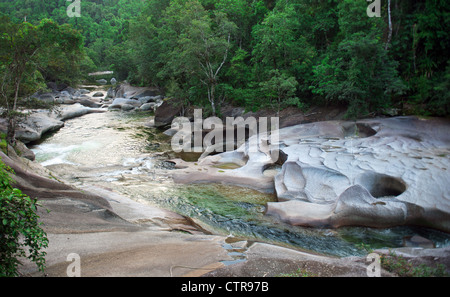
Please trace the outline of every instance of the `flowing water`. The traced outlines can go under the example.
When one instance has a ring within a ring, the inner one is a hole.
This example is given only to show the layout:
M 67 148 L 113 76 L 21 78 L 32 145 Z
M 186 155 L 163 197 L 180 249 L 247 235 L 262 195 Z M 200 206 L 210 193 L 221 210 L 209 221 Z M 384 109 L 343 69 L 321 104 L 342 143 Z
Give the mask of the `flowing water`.
M 158 130 L 150 127 L 148 114 L 130 112 L 126 113 L 118 112 L 93 113 L 66 122 L 65 127 L 30 147 L 36 153 L 36 159 L 67 183 L 80 187 L 93 185 L 112 189 L 136 201 L 160 206 L 190 217 L 211 233 L 227 235 L 251 241 L 260 241 L 337 256 L 362 255 L 366 253 L 361 244 L 368 244 L 371 248 L 396 247 L 402 246 L 403 237 L 417 234 L 433 240 L 437 247 L 450 245 L 449 235 L 437 231 L 420 228 L 400 227 L 380 230 L 368 228 L 315 229 L 290 226 L 280 222 L 269 216 L 264 215 L 266 202 L 277 200 L 274 195 L 261 193 L 253 190 L 232 186 L 213 184 L 179 185 L 172 182 L 171 175 L 174 165 L 168 161 L 173 155 L 170 150 L 170 139 Z

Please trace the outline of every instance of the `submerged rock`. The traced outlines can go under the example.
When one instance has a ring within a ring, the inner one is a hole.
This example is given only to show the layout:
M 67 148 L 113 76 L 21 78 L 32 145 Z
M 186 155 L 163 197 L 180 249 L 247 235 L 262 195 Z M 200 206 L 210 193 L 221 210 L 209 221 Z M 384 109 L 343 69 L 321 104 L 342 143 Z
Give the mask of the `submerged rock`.
M 417 235 L 413 235 L 415 236 L 407 236 L 403 238 L 403 246 L 406 247 L 411 247 L 430 248 L 434 248 L 436 247 L 434 243 L 430 240 L 421 236 Z

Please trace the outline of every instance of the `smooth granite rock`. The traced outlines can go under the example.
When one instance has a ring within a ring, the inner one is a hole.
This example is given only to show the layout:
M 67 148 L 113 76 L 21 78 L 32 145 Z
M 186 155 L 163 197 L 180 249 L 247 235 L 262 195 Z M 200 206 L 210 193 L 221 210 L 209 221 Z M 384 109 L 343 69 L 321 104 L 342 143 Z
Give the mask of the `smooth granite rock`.
M 352 121 L 332 121 L 303 124 L 279 129 L 279 142 L 268 145 L 268 137 L 263 135 L 234 151 L 207 157 L 199 160 L 198 165 L 206 168 L 191 174 L 187 173 L 191 168 L 187 162 L 178 161 L 178 167 L 184 168 L 174 180 L 181 182 L 212 181 L 247 186 L 266 191 L 272 190 L 276 192 L 279 202 L 267 203 L 267 214 L 275 216 L 294 225 L 339 227 L 352 225 L 376 227 L 389 227 L 401 225 L 418 225 L 430 227 L 449 232 L 450 228 L 450 157 L 450 121 L 436 118 L 426 119 L 411 117 L 397 117 Z M 215 165 L 230 162 L 243 164 L 241 168 L 222 170 L 219 175 L 210 169 Z M 264 174 L 264 170 L 276 164 L 282 165 L 281 170 L 271 180 Z M 278 159 L 274 160 L 272 153 L 277 150 Z

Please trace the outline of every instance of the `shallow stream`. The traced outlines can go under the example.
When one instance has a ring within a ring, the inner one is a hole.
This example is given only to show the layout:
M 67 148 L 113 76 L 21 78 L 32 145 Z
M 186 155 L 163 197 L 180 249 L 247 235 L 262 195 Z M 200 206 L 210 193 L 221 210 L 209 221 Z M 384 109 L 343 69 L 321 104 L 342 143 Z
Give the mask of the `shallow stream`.
M 175 185 L 170 177 L 173 169 L 171 162 L 167 162 L 173 155 L 169 147 L 170 139 L 157 129 L 149 127 L 148 123 L 151 119 L 147 114 L 131 112 L 127 113 L 115 112 L 95 113 L 67 121 L 62 129 L 30 147 L 36 154 L 36 160 L 52 171 L 65 182 L 80 187 L 93 185 L 111 189 L 139 202 L 155 205 L 169 209 L 191 218 L 206 230 L 215 234 L 229 235 L 237 240 L 260 241 L 337 256 L 363 255 L 368 252 L 362 248 L 361 244 L 369 245 L 372 249 L 401 247 L 406 236 L 420 235 L 433 241 L 437 247 L 450 246 L 450 235 L 441 232 L 422 228 L 402 227 L 386 229 L 377 229 L 353 227 L 335 229 L 316 229 L 290 226 L 280 222 L 269 216 L 264 215 L 266 202 L 277 200 L 274 196 L 243 188 L 216 184 Z

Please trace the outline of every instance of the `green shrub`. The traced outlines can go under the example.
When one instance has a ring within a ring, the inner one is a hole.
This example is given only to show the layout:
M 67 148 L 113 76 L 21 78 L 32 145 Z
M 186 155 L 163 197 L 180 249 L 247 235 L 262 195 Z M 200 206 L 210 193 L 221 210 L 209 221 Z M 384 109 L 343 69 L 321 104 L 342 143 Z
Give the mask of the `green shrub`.
M 14 172 L 0 160 L 0 260 L 0 276 L 19 276 L 18 267 L 21 263 L 19 258 L 24 257 L 29 259 L 37 265 L 39 270 L 43 271 L 45 267 L 45 258 L 46 252 L 42 250 L 48 246 L 48 241 L 47 236 L 43 229 L 39 226 L 42 224 L 38 222 L 39 217 L 36 212 L 38 205 L 37 200 L 24 195 L 20 190 L 12 187 L 12 180 L 10 176 Z
M 8 145 L 6 139 L 6 134 L 4 133 L 0 133 L 0 148 L 6 155 L 7 153 L 7 147 Z
M 381 259 L 381 263 L 382 267 L 388 271 L 396 274 L 401 277 L 443 277 L 448 276 L 446 269 L 444 265 L 439 263 L 435 267 L 431 267 L 424 264 L 415 265 L 403 257 L 398 255 L 391 251 L 390 251 L 389 255 L 382 255 Z

